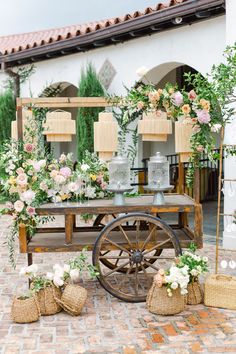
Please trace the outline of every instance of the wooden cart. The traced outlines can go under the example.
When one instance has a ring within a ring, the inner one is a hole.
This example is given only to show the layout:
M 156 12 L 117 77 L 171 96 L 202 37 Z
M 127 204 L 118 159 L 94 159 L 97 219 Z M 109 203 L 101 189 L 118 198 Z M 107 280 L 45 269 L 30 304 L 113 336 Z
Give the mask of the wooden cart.
M 165 267 L 167 263 L 172 262 L 174 257 L 180 254 L 182 249 L 187 247 L 191 242 L 195 242 L 198 247 L 202 247 L 202 206 L 186 195 L 168 194 L 165 197 L 166 204 L 158 206 L 152 204 L 152 196 L 143 196 L 132 198 L 127 198 L 125 206 L 114 206 L 111 200 L 95 200 L 79 205 L 75 203 L 62 203 L 62 205 L 47 204 L 35 209 L 38 215 L 63 215 L 65 219 L 65 227 L 39 228 L 32 239 L 28 238 L 24 227 L 20 228 L 19 236 L 20 242 L 20 251 L 28 254 L 28 264 L 33 263 L 32 254 L 40 252 L 74 252 L 81 251 L 85 246 L 92 251 L 93 264 L 98 267 L 100 274 L 98 278 L 102 286 L 111 294 L 124 301 L 135 302 L 145 301 L 147 292 L 150 287 L 153 275 L 161 267 Z M 76 225 L 76 215 L 88 213 L 97 215 L 93 225 L 89 226 Z M 176 223 L 168 225 L 164 220 L 166 215 L 171 214 L 176 217 Z M 188 227 L 188 213 L 194 213 L 194 231 Z

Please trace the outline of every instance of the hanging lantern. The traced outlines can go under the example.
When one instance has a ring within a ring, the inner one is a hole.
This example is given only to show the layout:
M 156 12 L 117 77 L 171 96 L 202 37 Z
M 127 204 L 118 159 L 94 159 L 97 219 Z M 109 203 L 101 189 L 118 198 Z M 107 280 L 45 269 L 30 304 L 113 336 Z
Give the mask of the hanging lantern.
M 175 151 L 180 154 L 180 162 L 188 162 L 188 160 L 192 152 L 190 141 L 193 131 L 192 127 L 193 128 L 192 124 L 187 124 L 182 122 L 182 121 L 179 121 L 175 122 Z
M 99 121 L 94 123 L 94 151 L 99 153 L 99 157 L 105 161 L 112 159 L 113 153 L 117 151 L 118 147 L 118 124 L 113 119 L 113 114 L 108 112 L 100 112 L 99 115 Z
M 43 125 L 44 130 L 43 133 L 47 137 L 47 141 L 50 142 L 68 142 L 72 141 L 72 135 L 76 135 L 76 125 L 75 121 L 71 119 L 71 114 L 72 113 L 61 110 L 57 110 L 49 112 L 46 115 L 46 121 Z
M 23 130 L 23 140 L 26 141 L 29 139 L 31 139 L 33 138 L 27 137 L 27 125 L 31 131 L 32 129 L 32 123 L 34 126 L 35 122 L 32 110 L 22 110 L 22 114 Z M 16 121 L 11 121 L 11 138 L 14 140 L 18 140 L 17 119 Z M 17 112 L 16 114 L 16 119 L 17 117 Z M 33 129 L 35 128 L 37 127 L 33 127 Z
M 160 111 L 156 111 L 154 112 L 150 112 L 143 114 L 143 119 L 138 122 L 138 134 L 142 134 L 142 140 L 145 141 L 167 141 L 167 136 L 168 134 L 172 134 L 172 122 L 169 120 L 167 120 L 167 114 L 164 112 Z

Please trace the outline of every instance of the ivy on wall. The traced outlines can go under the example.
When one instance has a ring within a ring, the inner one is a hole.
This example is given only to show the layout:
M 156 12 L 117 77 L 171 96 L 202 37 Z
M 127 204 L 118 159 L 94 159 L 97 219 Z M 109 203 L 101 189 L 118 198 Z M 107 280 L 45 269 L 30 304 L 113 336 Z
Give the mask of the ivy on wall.
M 94 141 L 93 137 L 94 133 L 94 122 L 98 120 L 98 115 L 104 108 L 81 108 L 78 110 L 77 123 L 77 156 L 79 161 L 83 160 L 86 149 L 87 150 L 93 153 L 94 149 Z M 86 66 L 86 70 L 82 69 L 78 92 L 79 97 L 105 97 L 105 91 L 100 81 L 92 64 L 90 63 Z

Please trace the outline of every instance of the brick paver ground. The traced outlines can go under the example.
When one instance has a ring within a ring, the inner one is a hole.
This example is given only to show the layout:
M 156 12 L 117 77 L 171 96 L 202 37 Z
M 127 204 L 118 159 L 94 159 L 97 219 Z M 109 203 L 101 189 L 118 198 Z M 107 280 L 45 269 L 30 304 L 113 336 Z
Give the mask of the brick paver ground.
M 111 296 L 95 281 L 84 280 L 83 285 L 88 291 L 88 300 L 80 317 L 72 317 L 63 312 L 54 316 L 42 317 L 39 322 L 23 325 L 13 323 L 10 316 L 10 310 L 13 295 L 27 289 L 27 282 L 18 276 L 19 268 L 27 263 L 24 255 L 17 255 L 17 269 L 13 270 L 8 263 L 8 251 L 3 243 L 9 218 L 5 216 L 0 218 L 1 233 L 0 242 L 0 354 L 16 353 L 61 354 L 84 353 L 104 353 L 143 354 L 166 353 L 184 354 L 191 353 L 236 353 L 236 311 L 207 308 L 202 305 L 194 306 L 188 306 L 185 311 L 176 316 L 157 316 L 148 312 L 144 303 L 136 304 L 122 302 Z M 34 262 L 40 264 L 45 270 L 50 268 L 55 262 L 68 259 L 72 254 L 39 254 L 34 257 Z M 202 252 L 210 257 L 212 267 L 214 267 L 214 246 L 206 243 Z M 229 260 L 234 258 L 236 254 L 225 252 L 221 257 Z

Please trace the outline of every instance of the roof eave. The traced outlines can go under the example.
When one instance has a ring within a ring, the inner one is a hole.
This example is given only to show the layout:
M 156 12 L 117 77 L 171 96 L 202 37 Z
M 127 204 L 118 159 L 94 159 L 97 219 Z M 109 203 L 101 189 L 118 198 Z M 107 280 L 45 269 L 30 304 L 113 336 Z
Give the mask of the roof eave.
M 6 67 L 30 63 L 76 52 L 81 52 L 93 49 L 99 47 L 125 41 L 134 38 L 159 31 L 159 32 L 178 26 L 170 21 L 178 17 L 183 17 L 183 24 L 189 24 L 210 17 L 224 14 L 225 10 L 225 0 L 193 0 L 187 2 L 132 19 L 96 31 L 75 37 L 28 49 L 23 51 L 0 56 L 0 63 L 5 63 Z M 203 15 L 201 18 L 201 12 Z

